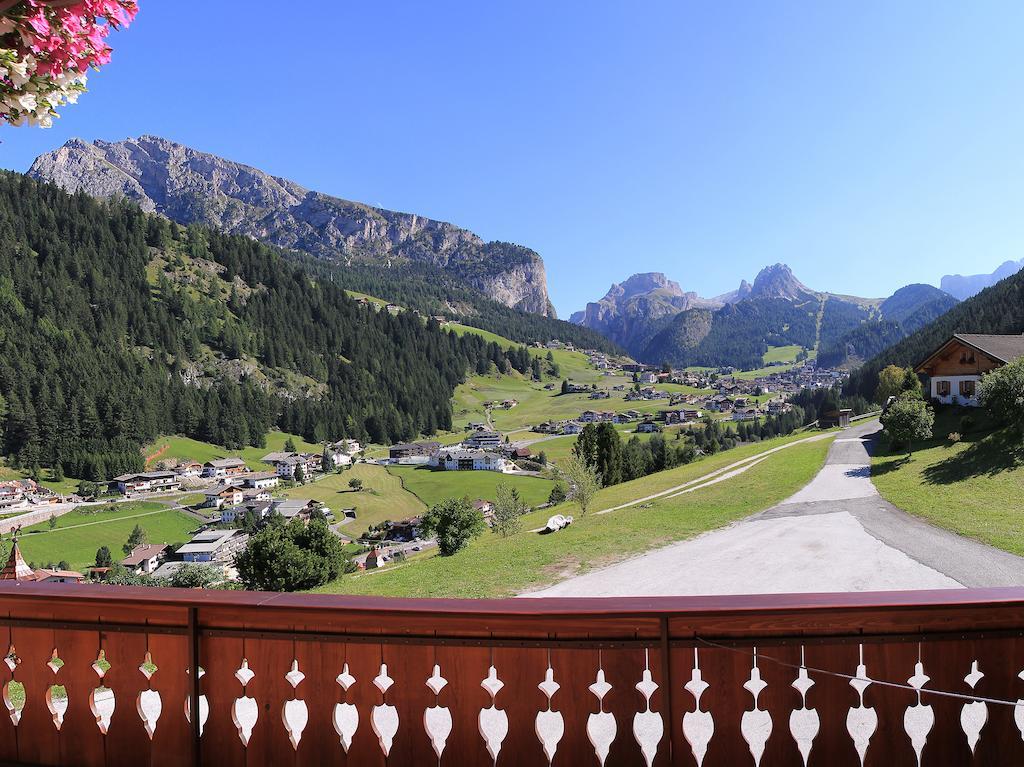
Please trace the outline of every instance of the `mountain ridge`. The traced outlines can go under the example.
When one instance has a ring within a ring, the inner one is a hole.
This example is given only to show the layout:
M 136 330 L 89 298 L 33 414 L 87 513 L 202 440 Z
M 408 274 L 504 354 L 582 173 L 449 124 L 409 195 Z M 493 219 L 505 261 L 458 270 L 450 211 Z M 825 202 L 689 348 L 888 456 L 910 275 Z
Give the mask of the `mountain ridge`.
M 548 295 L 544 262 L 536 252 L 514 243 L 486 242 L 473 232 L 453 224 L 410 213 L 402 213 L 328 195 L 257 169 L 150 134 L 115 142 L 72 139 L 59 148 L 39 156 L 28 171 L 30 177 L 53 182 L 67 191 L 82 191 L 95 197 L 123 196 L 138 203 L 145 212 L 156 212 L 180 224 L 200 224 L 345 264 L 368 263 L 385 268 L 406 260 L 440 267 L 507 306 L 551 317 L 556 316 Z
M 887 298 L 866 298 L 814 290 L 798 279 L 787 264 L 777 263 L 762 268 L 751 283 L 743 279 L 736 290 L 709 299 L 685 290 L 662 273 L 641 273 L 613 286 L 600 301 L 588 304 L 586 310 L 574 313 L 570 320 L 596 330 L 623 346 L 637 359 L 654 364 L 665 362 L 681 365 L 756 367 L 769 346 L 799 345 L 807 351 L 824 350 L 829 364 L 843 365 L 874 355 L 885 341 L 897 340 L 957 303 L 955 298 L 932 286 L 918 284 L 905 286 Z

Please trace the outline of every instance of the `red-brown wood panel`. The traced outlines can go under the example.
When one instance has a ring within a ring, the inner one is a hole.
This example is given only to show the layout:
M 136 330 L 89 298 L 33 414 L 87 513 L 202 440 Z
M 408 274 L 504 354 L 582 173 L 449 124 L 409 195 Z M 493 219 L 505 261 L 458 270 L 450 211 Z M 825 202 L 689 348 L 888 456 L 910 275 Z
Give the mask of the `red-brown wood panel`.
M 381 704 L 383 697 L 372 681 L 378 676 L 382 660 L 381 645 L 353 644 L 343 645 L 343 662 L 348 664 L 350 675 L 356 679 L 345 696 L 339 698 L 355 705 L 359 716 L 358 725 L 348 753 L 338 762 L 349 767 L 385 767 L 385 758 L 371 725 L 371 715 L 373 706 Z
M 200 648 L 200 664 L 206 673 L 200 679 L 202 692 L 208 699 L 209 715 L 201 741 L 202 764 L 212 767 L 243 767 L 246 763 L 246 753 L 232 718 L 232 709 L 235 699 L 243 695 L 242 687 L 234 675 L 240 666 L 244 656 L 243 639 L 203 637 Z M 189 679 L 189 690 L 192 683 Z
M 605 674 L 605 678 L 611 689 L 604 698 L 604 711 L 609 712 L 615 717 L 616 727 L 616 736 L 609 750 L 608 763 L 614 765 L 643 766 L 645 762 L 639 746 L 634 737 L 632 729 L 634 715 L 639 710 L 638 703 L 640 697 L 634 686 L 640 681 L 644 664 L 644 651 L 640 649 L 612 649 L 602 651 L 600 662 Z M 597 709 L 597 699 L 592 696 L 595 712 Z
M 492 762 L 479 731 L 478 719 L 479 711 L 490 705 L 490 696 L 480 685 L 487 675 L 492 656 L 490 648 L 474 647 L 440 646 L 436 648 L 436 659 L 448 684 L 439 694 L 440 704 L 449 708 L 453 718 L 453 728 L 441 761 L 442 765 L 488 765 Z
M 106 738 L 106 763 L 111 766 L 133 762 L 144 765 L 151 764 L 151 742 L 138 712 L 138 695 L 149 686 L 139 667 L 144 662 L 146 650 L 146 637 L 142 634 L 110 632 L 103 635 L 103 646 L 108 662 L 112 665 L 103 678 L 103 684 L 114 692 L 115 706 Z
M 849 710 L 857 705 L 858 696 L 848 679 L 811 670 L 808 674 L 814 685 L 807 694 L 807 706 L 817 711 L 820 724 L 818 734 L 814 741 L 809 760 L 809 767 L 859 767 L 860 761 L 846 725 Z M 859 656 L 857 643 L 835 644 L 837 645 L 811 644 L 804 647 L 805 664 L 810 668 L 833 672 L 837 674 L 855 675 Z
M 577 764 L 597 764 L 593 747 L 587 736 L 586 728 L 589 715 L 598 710 L 597 701 L 587 688 L 595 681 L 599 663 L 599 654 L 597 650 L 583 649 L 551 649 L 550 660 L 554 681 L 561 686 L 552 698 L 551 709 L 563 713 L 564 733 L 557 747 L 553 764 L 557 767 L 570 767 Z M 537 701 L 544 705 L 544 695 L 538 691 Z
M 16 627 L 11 629 L 11 638 L 22 661 L 14 676 L 25 685 L 26 701 L 18 726 L 17 740 L 18 760 L 29 764 L 46 765 L 60 765 L 60 748 L 58 732 L 53 723 L 53 718 L 46 702 L 46 692 L 58 679 L 47 664 L 51 657 L 54 644 L 54 633 L 52 629 L 41 629 Z
M 867 688 L 864 696 L 865 706 L 875 709 L 878 719 L 878 727 L 872 736 L 865 760 L 865 767 L 890 767 L 894 765 L 916 765 L 916 758 L 911 742 L 904 729 L 904 716 L 907 708 L 916 702 L 916 696 L 912 691 L 873 684 Z M 918 643 L 865 643 L 862 649 L 868 677 L 872 679 L 906 684 L 908 678 L 914 674 L 914 667 L 918 657 Z
M 295 656 L 305 677 L 295 690 L 295 697 L 306 702 L 308 713 L 308 723 L 302 734 L 297 751 L 298 764 L 340 764 L 343 750 L 333 724 L 333 708 L 339 699 L 337 693 L 341 689 L 335 680 L 342 669 L 343 645 L 331 642 L 320 643 L 297 642 L 295 646 Z
M 498 677 L 505 685 L 495 697 L 495 706 L 507 714 L 509 725 L 508 734 L 502 746 L 500 763 L 522 765 L 531 767 L 548 765 L 548 761 L 544 754 L 542 745 L 536 734 L 536 717 L 538 712 L 546 708 L 546 698 L 536 685 L 543 682 L 547 664 L 547 651 L 542 649 L 496 648 L 493 652 L 493 661 Z
M 1024 640 L 1017 638 L 988 640 L 972 643 L 977 653 L 980 670 L 986 675 L 975 687 L 977 694 L 995 699 L 1016 702 L 1024 698 L 1024 682 L 1018 676 L 1024 669 Z M 974 758 L 976 764 L 1024 764 L 1024 742 L 1015 722 L 1016 706 L 988 704 L 988 719 L 976 749 Z M 942 646 L 934 648 L 933 652 L 942 655 Z
M 383 661 L 387 664 L 388 676 L 395 681 L 387 692 L 385 702 L 396 707 L 399 719 L 399 726 L 388 757 L 388 764 L 406 764 L 431 763 L 436 759 L 424 726 L 424 712 L 427 707 L 434 705 L 434 694 L 427 688 L 426 681 L 432 674 L 434 653 L 431 646 L 402 646 L 390 645 L 382 647 Z
M 186 697 L 191 691 L 188 669 L 189 665 L 189 645 L 187 637 L 170 635 L 150 634 L 148 638 L 148 646 L 154 663 L 158 669 L 151 680 L 152 688 L 159 691 L 161 696 L 162 710 L 152 742 L 150 763 L 154 767 L 178 767 L 187 763 L 191 756 L 192 730 L 184 715 Z
M 8 714 L 8 708 L 0 702 L 0 759 L 14 761 L 18 760 L 18 731 Z M 6 657 L 13 640 L 11 630 L 7 627 L 0 629 L 0 641 L 2 645 L 0 649 L 2 656 Z M 13 675 L 7 665 L 3 663 L 0 667 L 0 685 L 6 685 Z
M 101 767 L 106 764 L 105 739 L 97 725 L 95 717 L 90 707 L 90 696 L 102 682 L 92 667 L 97 658 L 101 644 L 99 631 L 60 631 L 57 636 L 58 653 L 64 664 L 58 676 L 58 681 L 66 687 L 68 698 L 68 706 L 60 733 L 61 763 L 73 767 Z
M 285 701 L 291 698 L 292 689 L 284 677 L 290 670 L 294 654 L 293 641 L 261 639 L 257 641 L 247 641 L 245 651 L 250 670 L 256 674 L 247 685 L 247 695 L 256 699 L 259 715 L 246 750 L 246 766 L 251 767 L 270 765 L 277 767 L 285 767 L 296 764 L 296 755 L 283 722 L 283 708 Z

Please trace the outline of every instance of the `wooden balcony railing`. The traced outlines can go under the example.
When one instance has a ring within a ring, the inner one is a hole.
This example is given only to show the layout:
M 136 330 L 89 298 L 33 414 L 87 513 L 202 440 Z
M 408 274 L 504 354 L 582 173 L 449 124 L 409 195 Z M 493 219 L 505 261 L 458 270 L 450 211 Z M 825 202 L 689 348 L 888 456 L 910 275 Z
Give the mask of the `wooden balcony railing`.
M 1024 756 L 1024 589 L 688 598 L 462 600 L 413 600 L 7 583 L 0 585 L 0 641 L 8 644 L 0 725 L 0 763 L 51 765 L 402 765 L 828 765 L 1020 765 Z

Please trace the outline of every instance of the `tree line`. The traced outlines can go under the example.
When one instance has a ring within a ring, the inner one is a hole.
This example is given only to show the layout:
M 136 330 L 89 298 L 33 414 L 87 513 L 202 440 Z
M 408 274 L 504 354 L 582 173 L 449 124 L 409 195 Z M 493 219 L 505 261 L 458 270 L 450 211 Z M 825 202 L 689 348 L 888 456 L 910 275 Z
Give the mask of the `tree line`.
M 312 442 L 345 437 L 377 442 L 397 441 L 451 427 L 450 396 L 469 371 L 504 370 L 531 371 L 532 362 L 526 348 L 505 349 L 474 334 L 459 336 L 408 312 L 375 311 L 349 298 L 342 286 L 275 249 L 244 238 L 197 227 L 181 227 L 124 201 L 101 202 L 11 173 L 0 173 L 0 451 L 23 467 L 51 466 L 56 473 L 97 480 L 142 468 L 140 446 L 162 434 L 177 433 L 231 447 L 262 446 L 266 430 L 276 427 L 300 434 Z

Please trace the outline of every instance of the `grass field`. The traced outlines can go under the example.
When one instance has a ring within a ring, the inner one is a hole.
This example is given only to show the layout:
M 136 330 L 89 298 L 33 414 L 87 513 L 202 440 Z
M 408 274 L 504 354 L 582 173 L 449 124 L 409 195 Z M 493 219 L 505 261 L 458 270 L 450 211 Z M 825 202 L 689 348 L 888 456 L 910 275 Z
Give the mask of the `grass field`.
M 791 363 L 796 361 L 796 357 L 803 348 L 798 345 L 790 345 L 786 346 L 769 346 L 768 350 L 763 356 L 763 364 L 768 365 L 772 363 Z
M 429 507 L 447 498 L 467 496 L 474 500 L 479 498 L 493 500 L 495 496 L 495 489 L 498 484 L 505 484 L 517 489 L 526 505 L 536 506 L 546 502 L 554 482 L 548 479 L 528 476 L 507 475 L 489 471 L 466 471 L 450 472 L 410 466 L 392 466 L 387 469 L 392 474 L 401 478 L 406 490 L 413 493 Z
M 1024 555 L 1021 500 L 1024 496 L 1024 441 L 1009 430 L 968 432 L 956 444 L 947 439 L 949 432 L 960 431 L 960 416 L 965 412 L 951 409 L 939 413 L 936 421 L 935 438 L 916 447 L 908 460 L 905 451 L 895 452 L 883 449 L 872 458 L 872 478 L 880 493 L 893 504 L 935 524 L 1019 555 Z M 972 412 L 971 416 L 983 427 L 983 413 Z
M 724 525 L 778 502 L 805 484 L 823 464 L 830 439 L 790 447 L 732 479 L 677 498 L 653 502 L 648 508 L 635 507 L 603 515 L 590 514 L 582 519 L 574 503 L 524 516 L 522 531 L 505 539 L 487 531 L 462 551 L 448 559 L 430 553 L 397 567 L 369 574 L 349 575 L 320 589 L 325 592 L 425 597 L 498 597 L 511 595 L 624 559 L 629 556 Z M 678 485 L 745 457 L 798 438 L 791 437 L 738 448 L 678 468 L 600 491 L 594 510 L 606 508 Z M 539 526 L 555 511 L 577 515 L 577 523 L 556 535 L 544 536 L 526 531 Z
M 370 464 L 355 464 L 351 469 L 339 474 L 333 474 L 314 482 L 287 490 L 283 495 L 292 498 L 305 498 L 320 501 L 333 511 L 340 520 L 340 509 L 356 508 L 357 518 L 343 529 L 351 535 L 361 534 L 371 525 L 388 520 L 396 521 L 423 513 L 426 509 L 422 501 L 403 487 L 401 479 L 389 473 L 384 467 Z M 363 489 L 357 492 L 350 489 L 347 483 L 355 477 L 363 481 Z
M 57 518 L 57 527 L 51 531 L 48 521 L 26 528 L 18 541 L 25 559 L 38 565 L 67 559 L 73 569 L 80 570 L 93 564 L 97 549 L 104 545 L 109 547 L 116 562 L 122 557 L 121 549 L 135 525 L 139 524 L 146 532 L 151 543 L 181 543 L 189 538 L 189 531 L 194 530 L 199 524 L 194 518 L 158 503 L 147 502 L 113 504 L 93 512 L 93 507 L 74 511 Z M 10 551 L 9 541 L 2 541 L 2 555 L 5 561 Z
M 213 459 L 234 456 L 240 456 L 251 469 L 260 470 L 268 469 L 267 465 L 261 462 L 262 457 L 271 452 L 282 451 L 287 440 L 291 438 L 299 451 L 320 453 L 324 446 L 307 442 L 298 436 L 276 431 L 266 434 L 266 448 L 247 447 L 240 450 L 232 450 L 186 437 L 176 436 L 161 437 L 145 448 L 144 454 L 148 457 L 160 451 L 154 462 L 170 459 L 177 460 L 194 460 L 204 463 Z

